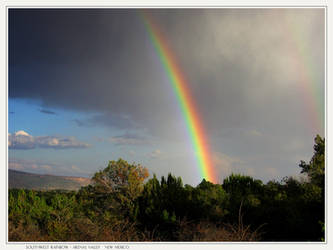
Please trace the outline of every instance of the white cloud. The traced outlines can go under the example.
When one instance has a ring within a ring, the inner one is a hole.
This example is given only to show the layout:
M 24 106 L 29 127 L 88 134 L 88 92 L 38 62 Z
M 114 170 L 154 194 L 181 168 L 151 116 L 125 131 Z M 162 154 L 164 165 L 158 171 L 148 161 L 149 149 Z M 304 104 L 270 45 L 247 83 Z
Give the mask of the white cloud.
M 81 142 L 75 139 L 75 137 L 65 137 L 45 136 L 37 136 L 39 137 L 35 137 L 37 146 L 43 148 L 53 148 L 58 149 L 73 148 L 85 148 L 90 146 L 89 144 Z
M 8 143 L 9 149 L 24 149 L 45 148 L 63 149 L 70 148 L 85 148 L 90 146 L 89 144 L 78 141 L 75 137 L 70 137 L 48 136 L 34 136 L 29 135 L 26 131 L 20 130 L 13 135 L 9 133 L 8 139 Z
M 18 131 L 15 133 L 15 136 L 23 135 L 24 136 L 30 136 L 28 133 L 22 130 Z
M 8 139 L 8 145 L 10 149 L 32 149 L 36 147 L 34 138 L 23 130 L 21 130 L 13 134 L 9 134 Z

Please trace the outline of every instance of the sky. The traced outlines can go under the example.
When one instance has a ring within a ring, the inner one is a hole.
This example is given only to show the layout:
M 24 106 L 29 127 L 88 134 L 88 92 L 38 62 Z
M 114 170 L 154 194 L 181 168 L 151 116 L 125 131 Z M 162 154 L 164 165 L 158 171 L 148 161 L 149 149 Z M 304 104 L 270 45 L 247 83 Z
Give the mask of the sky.
M 165 176 L 169 173 L 182 177 L 184 183 L 196 185 L 202 180 L 196 156 L 180 106 L 164 67 L 150 38 L 139 9 L 10 9 L 8 32 L 8 168 L 35 173 L 91 177 L 97 171 L 105 168 L 110 160 L 124 159 L 146 167 L 151 175 Z M 186 78 L 187 86 L 194 101 L 210 148 L 210 156 L 219 184 L 231 173 L 245 174 L 264 181 L 281 179 L 286 176 L 295 176 L 300 173 L 299 162 L 311 160 L 315 135 L 325 136 L 325 13 L 323 8 L 293 9 L 152 9 L 146 10 L 171 50 L 179 69 Z

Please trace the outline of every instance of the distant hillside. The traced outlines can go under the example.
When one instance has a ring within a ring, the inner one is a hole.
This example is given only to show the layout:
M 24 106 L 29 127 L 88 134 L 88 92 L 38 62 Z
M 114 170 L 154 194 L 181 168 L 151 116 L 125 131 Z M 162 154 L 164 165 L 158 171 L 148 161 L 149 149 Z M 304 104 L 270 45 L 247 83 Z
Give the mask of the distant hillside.
M 58 176 L 52 175 L 45 175 L 35 174 L 14 170 L 8 169 L 8 188 L 21 188 L 39 190 L 53 190 L 57 189 L 68 190 L 78 190 L 80 187 L 85 186 L 90 184 L 90 179 L 86 178 L 78 177 Z

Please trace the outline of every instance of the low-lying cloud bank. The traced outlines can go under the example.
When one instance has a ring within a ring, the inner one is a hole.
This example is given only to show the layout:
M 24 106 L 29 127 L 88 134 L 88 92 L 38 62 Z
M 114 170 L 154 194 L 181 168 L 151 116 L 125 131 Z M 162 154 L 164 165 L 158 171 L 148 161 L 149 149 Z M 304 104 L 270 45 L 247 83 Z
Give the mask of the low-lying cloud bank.
M 78 141 L 75 137 L 47 136 L 33 136 L 22 130 L 21 130 L 13 134 L 9 134 L 8 139 L 8 145 L 9 149 L 20 149 L 25 150 L 29 149 L 42 148 L 65 149 L 74 148 L 86 148 L 92 146 L 86 143 Z
M 79 165 L 75 165 L 68 163 L 56 163 L 52 161 L 47 161 L 30 159 L 9 158 L 8 163 L 8 169 L 38 174 L 48 174 L 62 176 L 72 176 L 91 177 L 92 173 L 91 171 L 85 170 Z

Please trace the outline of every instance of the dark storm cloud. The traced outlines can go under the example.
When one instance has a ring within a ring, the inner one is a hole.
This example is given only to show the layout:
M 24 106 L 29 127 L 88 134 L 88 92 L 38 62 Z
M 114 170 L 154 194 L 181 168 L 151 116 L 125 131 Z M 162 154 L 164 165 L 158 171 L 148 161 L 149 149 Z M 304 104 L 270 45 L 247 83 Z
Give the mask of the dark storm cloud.
M 269 166 L 276 155 L 282 159 L 281 164 L 287 165 L 292 156 L 285 149 L 285 145 L 308 145 L 308 149 L 300 148 L 293 152 L 305 157 L 311 149 L 315 133 L 323 134 L 324 128 L 311 128 L 309 120 L 313 118 L 306 108 L 305 98 L 314 98 L 305 95 L 304 88 L 314 88 L 322 98 L 319 109 L 324 110 L 324 9 L 185 9 L 162 10 L 154 9 L 149 12 L 170 46 L 188 83 L 214 151 L 224 153 L 240 159 L 243 165 L 254 162 L 249 158 L 267 154 L 272 158 L 262 158 L 259 166 Z M 150 41 L 142 20 L 137 10 L 102 10 L 13 10 L 9 11 L 9 98 L 39 99 L 45 107 L 67 109 L 98 114 L 84 120 L 74 120 L 78 126 L 101 126 L 129 129 L 144 129 L 150 134 L 168 140 L 184 140 L 185 127 L 175 95 Z M 313 81 L 304 84 L 304 75 Z M 268 167 L 274 169 L 276 165 Z
M 177 105 L 171 88 L 149 40 L 141 18 L 136 10 L 13 10 L 9 14 L 9 97 L 38 99 L 50 107 L 61 107 L 75 110 L 101 112 L 101 116 L 93 116 L 90 121 L 79 121 L 80 125 L 93 123 L 114 126 L 115 116 L 125 117 L 128 123 L 125 127 L 136 124 L 149 129 L 157 134 L 175 125 Z M 303 34 L 303 46 L 311 51 L 318 78 L 323 83 L 323 31 L 323 9 L 268 10 L 181 10 L 151 10 L 152 16 L 167 39 L 189 81 L 190 87 L 208 131 L 215 133 L 222 128 L 253 126 L 258 126 L 264 130 L 271 126 L 287 130 L 283 121 L 288 120 L 290 128 L 297 128 L 299 121 L 307 118 L 299 99 L 299 79 L 292 63 L 294 59 L 289 47 L 290 40 L 283 43 L 292 31 L 285 31 L 286 26 L 293 25 Z M 279 111 L 279 120 L 274 116 Z M 323 92 L 323 84 L 318 89 Z M 290 49 L 296 49 L 296 44 Z
M 9 98 L 22 98 L 39 99 L 46 107 L 58 107 L 80 111 L 101 112 L 101 116 L 94 116 L 88 121 L 79 121 L 80 125 L 93 123 L 113 126 L 116 121 L 113 117 L 126 117 L 125 123 L 139 124 L 143 127 L 148 126 L 156 128 L 170 118 L 170 114 L 174 113 L 174 98 L 148 38 L 142 20 L 135 10 L 58 11 L 54 10 L 49 11 L 11 10 L 10 15 L 10 47 Z M 117 124 L 126 128 L 129 124 Z

